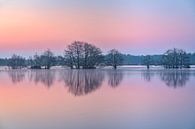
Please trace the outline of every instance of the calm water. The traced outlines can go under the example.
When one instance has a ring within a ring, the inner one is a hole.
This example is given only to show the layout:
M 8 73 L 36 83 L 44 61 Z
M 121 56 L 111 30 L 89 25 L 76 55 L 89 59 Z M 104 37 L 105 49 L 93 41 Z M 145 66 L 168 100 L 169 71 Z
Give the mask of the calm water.
M 35 71 L 27 70 L 22 70 L 0 71 L 0 129 L 195 129 L 195 70 L 150 70 L 150 71 L 138 69 L 127 69 L 125 70 L 71 70 L 39 70 Z

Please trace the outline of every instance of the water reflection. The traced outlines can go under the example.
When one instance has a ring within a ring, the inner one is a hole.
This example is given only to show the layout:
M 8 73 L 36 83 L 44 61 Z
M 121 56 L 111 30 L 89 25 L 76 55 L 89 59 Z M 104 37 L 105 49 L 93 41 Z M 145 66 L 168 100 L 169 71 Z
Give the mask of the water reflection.
M 34 82 L 36 84 L 41 83 L 48 87 L 48 88 L 52 86 L 53 85 L 55 80 L 56 72 L 55 70 L 33 70 L 30 72 L 29 79 L 29 80 Z
M 167 86 L 176 88 L 185 86 L 188 81 L 189 81 L 190 75 L 190 71 L 188 70 L 166 70 L 152 71 L 148 70 L 146 71 L 142 71 L 142 75 L 144 79 L 145 80 L 149 82 L 153 79 L 152 78 L 156 76 L 160 78 Z
M 136 71 L 112 70 L 67 70 L 63 69 L 65 70 L 11 70 L 7 72 L 9 76 L 9 77 L 14 84 L 24 81 L 25 79 L 29 79 L 28 81 L 32 82 L 36 84 L 40 83 L 49 88 L 52 86 L 56 85 L 55 82 L 58 83 L 57 81 L 62 82 L 70 90 L 68 91 L 76 96 L 78 96 L 85 95 L 94 91 L 100 87 L 103 83 L 105 79 L 105 76 L 107 76 L 106 80 L 108 85 L 114 88 L 121 85 L 122 80 L 123 81 L 125 72 L 128 77 L 131 73 L 132 76 L 141 76 L 147 81 L 151 83 L 152 83 L 153 79 L 157 77 L 159 79 L 168 86 L 176 88 L 185 86 L 188 81 L 189 81 L 190 75 L 194 76 L 194 71 L 186 70 L 152 70 Z
M 182 87 L 186 85 L 187 81 L 188 81 L 190 76 L 190 72 L 189 71 L 179 70 L 171 70 L 173 71 L 166 70 L 168 71 L 164 71 L 160 72 L 160 77 L 162 81 L 166 83 L 167 86 L 176 88 L 178 87 Z
M 1 92 L 1 96 L 0 100 L 2 124 L 0 128 L 13 129 L 79 129 L 83 129 L 88 128 L 93 129 L 97 128 L 102 129 L 108 128 L 113 129 L 127 129 L 131 128 L 136 129 L 187 129 L 194 127 L 195 97 L 194 91 L 195 89 L 194 85 L 195 81 L 194 71 L 183 70 L 147 70 L 143 71 L 139 69 L 137 70 L 132 69 L 118 70 L 68 70 L 63 69 L 59 70 L 11 70 L 7 72 L 4 71 L 0 72 Z M 186 87 L 175 89 L 171 87 L 180 87 L 186 85 Z M 17 86 L 14 84 L 20 82 Z M 51 87 L 48 91 L 47 87 Z
M 65 70 L 67 71 L 61 72 L 61 77 L 63 77 L 64 82 L 67 87 L 68 85 L 69 91 L 69 92 L 77 96 L 85 95 L 94 91 L 99 88 L 102 84 L 104 79 L 104 72 L 100 70 L 67 70 L 69 71 Z
M 124 72 L 121 70 L 109 70 L 107 71 L 108 75 L 108 83 L 111 87 L 115 88 L 115 87 L 119 86 L 123 79 Z
M 153 72 L 149 70 L 145 70 L 147 71 L 142 71 L 142 75 L 144 79 L 145 80 L 149 82 L 151 81 L 151 80 L 154 76 L 155 75 L 154 72 Z
M 11 79 L 11 80 L 14 84 L 19 83 L 23 81 L 24 81 L 25 77 L 25 75 L 26 71 L 22 70 L 11 70 L 7 72 L 9 73 L 8 74 Z

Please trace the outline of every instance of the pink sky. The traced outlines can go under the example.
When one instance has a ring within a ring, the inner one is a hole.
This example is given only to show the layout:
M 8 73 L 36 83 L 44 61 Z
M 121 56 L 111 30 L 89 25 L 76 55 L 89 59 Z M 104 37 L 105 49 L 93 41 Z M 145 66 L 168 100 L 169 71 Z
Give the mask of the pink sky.
M 32 4 L 37 4 L 36 2 L 29 4 L 29 5 L 22 0 L 15 0 L 19 2 L 4 2 L 3 6 L 0 6 L 0 51 L 2 51 L 4 55 L 14 52 L 28 53 L 29 52 L 42 51 L 48 48 L 57 52 L 62 52 L 66 45 L 75 40 L 86 41 L 95 44 L 105 50 L 116 48 L 124 52 L 128 52 L 134 54 L 156 53 L 160 53 L 168 48 L 177 47 L 183 48 L 191 52 L 195 49 L 194 40 L 195 42 L 195 21 L 193 10 L 190 6 L 186 6 L 191 2 L 176 3 L 178 4 L 169 3 L 164 2 L 161 10 L 153 7 L 160 6 L 161 2 L 151 3 L 147 5 L 143 5 L 135 2 L 133 7 L 121 3 L 120 8 L 111 8 L 105 9 L 104 7 L 88 8 L 78 5 L 78 8 L 72 5 L 66 9 L 62 7 L 55 5 L 55 7 L 40 3 L 39 7 Z M 172 4 L 172 11 L 168 12 L 166 9 Z M 59 3 L 63 1 L 58 0 Z

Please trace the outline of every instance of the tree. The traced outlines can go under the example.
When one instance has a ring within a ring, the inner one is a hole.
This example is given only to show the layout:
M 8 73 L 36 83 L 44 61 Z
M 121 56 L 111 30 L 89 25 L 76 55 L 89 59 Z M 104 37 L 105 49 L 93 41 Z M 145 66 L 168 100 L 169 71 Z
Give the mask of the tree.
M 152 59 L 150 55 L 148 55 L 144 57 L 144 62 L 143 60 L 144 65 L 148 66 L 147 67 L 147 69 L 150 69 L 150 66 L 152 62 Z
M 84 43 L 84 56 L 83 67 L 84 69 L 88 69 L 95 68 L 95 66 L 101 63 L 102 55 L 102 53 L 100 49 L 93 45 L 86 43 Z
M 42 58 L 41 60 L 41 56 L 40 56 L 36 53 L 31 60 L 30 58 L 29 60 L 31 63 L 30 62 L 31 69 L 41 69 L 41 67 L 43 63 Z
M 180 68 L 189 68 L 190 66 L 190 61 L 189 56 L 184 50 L 180 49 L 173 48 L 175 49 L 171 49 L 167 51 L 166 51 L 162 58 L 162 62 L 165 68 L 172 68 L 174 69 L 177 68 L 175 69 Z
M 54 54 L 48 49 L 49 50 L 47 50 L 42 54 L 40 58 L 41 62 L 41 65 L 45 67 L 45 69 L 50 69 L 52 65 L 53 67 L 55 60 Z
M 107 54 L 107 58 L 106 61 L 107 59 L 107 64 L 111 65 L 111 67 L 112 65 L 114 69 L 117 69 L 117 66 L 121 65 L 123 61 L 122 55 L 118 50 L 114 49 L 112 49 L 111 51 L 110 49 L 108 56 Z
M 55 60 L 55 65 L 60 66 L 64 66 L 65 64 L 65 60 L 63 56 L 57 56 Z
M 76 69 L 80 69 L 81 67 L 85 69 L 87 69 L 96 68 L 94 67 L 101 63 L 102 55 L 102 53 L 100 49 L 95 46 L 88 43 L 77 41 L 76 41 L 69 45 L 65 51 L 65 64 L 71 68 L 72 70 L 75 66 Z
M 77 41 L 74 42 L 70 45 L 68 45 L 68 50 L 66 50 L 66 53 L 70 60 L 70 63 L 72 63 L 71 66 L 75 65 L 74 66 L 77 68 L 75 69 L 80 69 L 82 63 L 83 49 L 83 42 Z
M 74 59 L 73 52 L 70 46 L 70 45 L 66 48 L 69 50 L 65 50 L 65 55 L 64 53 L 65 61 L 65 65 L 69 66 L 72 70 L 74 66 Z
M 25 58 L 22 57 L 18 55 L 14 54 L 9 60 L 9 61 L 8 65 L 13 69 L 20 69 L 26 66 L 26 62 Z
M 188 54 L 184 51 L 183 50 L 179 50 L 179 67 L 182 68 L 190 68 L 190 58 L 189 54 Z

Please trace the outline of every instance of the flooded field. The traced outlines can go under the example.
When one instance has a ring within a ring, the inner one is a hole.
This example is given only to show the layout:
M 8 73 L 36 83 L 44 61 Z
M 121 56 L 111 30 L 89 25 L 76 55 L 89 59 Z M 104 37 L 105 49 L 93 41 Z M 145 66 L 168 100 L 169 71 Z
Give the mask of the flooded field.
M 57 70 L 2 70 L 0 73 L 0 128 L 3 129 L 84 129 L 152 129 L 195 129 L 195 70 L 162 70 L 158 69 L 152 70 L 147 70 L 136 68 L 127 68 L 129 69 L 111 70 L 107 69 L 97 70 L 67 70 L 63 69 Z

